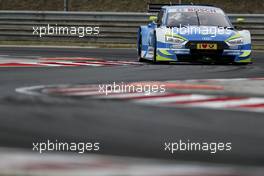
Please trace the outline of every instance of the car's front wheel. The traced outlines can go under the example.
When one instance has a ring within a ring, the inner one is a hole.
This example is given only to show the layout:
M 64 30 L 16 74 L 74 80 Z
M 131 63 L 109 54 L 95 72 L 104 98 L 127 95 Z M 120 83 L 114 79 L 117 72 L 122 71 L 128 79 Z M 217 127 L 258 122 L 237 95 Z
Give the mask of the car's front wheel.
M 154 32 L 153 43 L 153 49 L 154 47 L 153 56 L 153 62 L 154 64 L 157 63 L 157 59 L 156 61 L 157 55 L 157 41 L 156 32 Z
M 142 47 L 142 37 L 141 32 L 140 32 L 138 44 L 138 60 L 139 62 L 143 62 L 145 60 L 141 57 Z
M 241 62 L 243 63 L 234 62 L 233 65 L 239 65 L 237 66 L 242 65 L 240 66 L 252 64 L 252 62 L 243 62 L 245 63 Z

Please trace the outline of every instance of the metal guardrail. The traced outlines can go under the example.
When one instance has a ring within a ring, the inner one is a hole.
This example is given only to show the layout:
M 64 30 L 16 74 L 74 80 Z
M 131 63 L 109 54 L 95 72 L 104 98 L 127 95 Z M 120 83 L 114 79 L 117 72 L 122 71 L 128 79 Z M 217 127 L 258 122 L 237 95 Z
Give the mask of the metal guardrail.
M 72 12 L 38 11 L 0 11 L 0 40 L 29 41 L 76 41 L 107 43 L 126 43 L 131 44 L 136 42 L 136 34 L 138 26 L 143 25 L 148 23 L 148 17 L 152 14 L 146 13 L 132 13 L 94 12 Z M 53 35 L 40 38 L 36 35 L 33 35 L 33 26 L 43 26 L 48 24 L 62 26 L 76 26 L 74 27 L 82 26 L 86 27 L 89 26 L 93 27 L 98 26 L 100 27 L 100 34 L 95 36 L 89 36 L 81 38 L 77 36 L 61 36 Z M 264 45 L 264 14 L 228 14 L 231 20 L 236 26 L 236 18 L 245 18 L 245 23 L 239 25 L 241 28 L 250 30 L 252 34 L 253 45 Z

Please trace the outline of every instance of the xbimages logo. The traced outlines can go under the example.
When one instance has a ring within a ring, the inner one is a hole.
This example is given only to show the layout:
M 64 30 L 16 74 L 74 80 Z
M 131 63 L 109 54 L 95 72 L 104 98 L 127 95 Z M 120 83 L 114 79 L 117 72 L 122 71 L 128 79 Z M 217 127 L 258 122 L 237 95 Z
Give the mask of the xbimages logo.
M 153 82 L 139 83 L 141 82 L 135 83 L 129 83 L 131 84 L 121 82 L 121 83 L 112 82 L 114 83 L 112 84 L 103 84 L 99 85 L 99 93 L 107 95 L 113 93 L 144 93 L 145 95 L 149 95 L 153 93 L 164 93 L 166 90 L 166 86 L 162 84 Z
M 178 140 L 180 141 L 172 142 L 165 142 L 164 145 L 164 151 L 174 154 L 176 152 L 191 152 L 195 151 L 204 152 L 209 152 L 210 154 L 214 154 L 218 152 L 230 152 L 232 149 L 232 143 L 230 142 L 193 142 L 189 140 Z
M 34 26 L 32 27 L 33 31 L 32 35 L 36 35 L 40 37 L 47 36 L 55 36 L 53 35 L 61 36 L 65 35 L 66 36 L 77 36 L 81 38 L 83 37 L 95 35 L 99 35 L 100 33 L 100 27 L 98 26 L 94 27 L 88 26 L 58 26 L 57 24 L 53 25 L 48 24 L 45 26 Z
M 172 34 L 174 33 L 182 35 L 208 35 L 211 37 L 215 37 L 218 35 L 228 35 L 232 34 L 232 28 L 217 26 L 199 26 L 185 25 L 181 25 L 181 23 L 178 27 L 172 28 L 168 28 L 166 29 L 166 33 Z
M 39 152 L 41 154 L 46 152 L 63 151 L 67 151 L 76 152 L 80 154 L 82 154 L 86 152 L 99 151 L 100 149 L 100 143 L 98 142 L 93 143 L 91 142 L 63 142 L 56 140 L 55 141 L 47 140 L 48 141 L 40 142 L 33 142 L 32 145 L 32 150 L 35 151 Z

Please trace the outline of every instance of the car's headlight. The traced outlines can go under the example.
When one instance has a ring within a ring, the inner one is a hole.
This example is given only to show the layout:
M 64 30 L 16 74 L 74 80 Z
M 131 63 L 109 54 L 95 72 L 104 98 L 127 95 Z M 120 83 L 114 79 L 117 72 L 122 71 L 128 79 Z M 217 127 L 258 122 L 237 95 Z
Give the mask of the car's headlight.
M 238 37 L 240 38 L 237 38 L 226 41 L 228 45 L 232 46 L 239 45 L 243 44 L 244 41 L 242 37 Z
M 178 44 L 179 45 L 184 43 L 185 41 L 186 40 L 173 36 L 165 36 L 165 42 L 168 43 Z

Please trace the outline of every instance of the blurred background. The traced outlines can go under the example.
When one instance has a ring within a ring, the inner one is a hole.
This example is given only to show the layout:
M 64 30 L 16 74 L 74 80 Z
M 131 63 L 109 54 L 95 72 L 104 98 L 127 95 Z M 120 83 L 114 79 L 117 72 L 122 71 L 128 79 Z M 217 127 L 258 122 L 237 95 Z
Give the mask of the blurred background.
M 192 108 L 176 108 L 149 106 L 134 104 L 128 101 L 113 101 L 97 100 L 87 97 L 73 98 L 41 95 L 36 96 L 15 92 L 20 88 L 29 88 L 36 86 L 63 85 L 72 86 L 102 84 L 112 82 L 128 82 L 158 80 L 232 79 L 245 78 L 253 93 L 256 90 L 260 92 L 253 95 L 264 98 L 263 81 L 264 59 L 264 0 L 173 0 L 172 3 L 179 3 L 209 4 L 222 8 L 228 15 L 232 23 L 241 29 L 251 30 L 252 38 L 254 64 L 246 66 L 228 65 L 194 65 L 190 64 L 182 65 L 158 65 L 147 63 L 138 63 L 136 45 L 138 27 L 150 23 L 149 17 L 156 13 L 148 13 L 148 3 L 169 3 L 169 0 L 0 0 L 0 176 L 36 176 L 71 176 L 184 176 L 263 176 L 264 150 L 264 124 L 263 113 Z M 213 155 L 198 152 L 180 153 L 172 155 L 163 151 L 164 140 L 174 141 L 180 139 L 189 139 L 199 141 L 232 141 L 234 148 L 233 152 Z M 103 147 L 99 153 L 88 153 L 84 155 L 67 152 L 52 152 L 41 155 L 37 152 L 32 152 L 32 142 L 40 142 L 46 139 L 68 141 L 78 141 L 89 142 L 93 140 L 101 142 Z M 53 34 L 42 37 L 35 35 L 33 28 L 46 27 L 46 25 L 68 27 L 100 27 L 100 35 L 85 37 L 81 38 L 76 35 L 57 35 Z M 244 85 L 237 84 L 234 90 L 240 90 Z M 259 78 L 259 86 L 251 81 Z M 238 96 L 249 96 L 239 91 Z
M 57 11 L 64 10 L 64 2 L 68 1 L 68 9 L 71 11 L 105 11 L 126 12 L 128 11 L 133 12 L 145 12 L 147 7 L 147 3 L 167 3 L 171 1 L 167 0 L 38 0 L 39 1 L 33 0 L 0 0 L 0 10 L 53 10 Z M 191 2 L 195 3 L 212 4 L 224 9 L 228 13 L 264 13 L 264 0 L 227 0 L 223 1 L 217 0 L 182 0 L 181 3 L 191 3 Z M 177 0 L 171 2 L 178 2 Z

